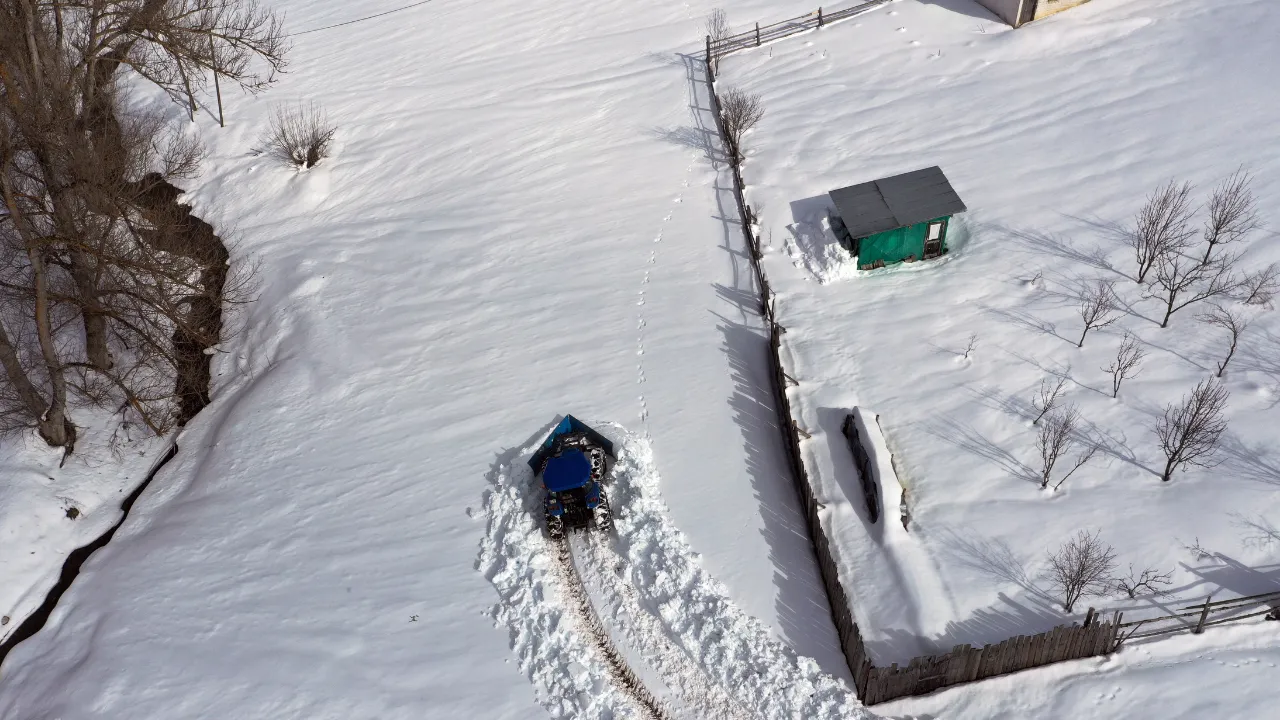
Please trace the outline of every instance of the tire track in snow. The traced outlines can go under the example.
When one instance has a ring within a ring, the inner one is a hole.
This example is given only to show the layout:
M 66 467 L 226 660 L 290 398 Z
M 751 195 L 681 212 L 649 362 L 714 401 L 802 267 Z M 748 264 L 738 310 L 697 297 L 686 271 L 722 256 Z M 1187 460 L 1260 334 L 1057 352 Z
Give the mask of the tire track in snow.
M 648 690 L 617 649 L 591 603 L 589 594 L 575 566 L 569 538 L 563 538 L 554 542 L 558 580 L 567 595 L 566 599 L 575 612 L 578 623 L 605 664 L 614 686 L 651 720 L 673 720 L 664 705 Z
M 643 656 L 648 666 L 658 672 L 665 685 L 679 696 L 699 720 L 749 720 L 755 716 L 744 709 L 726 692 L 712 682 L 691 657 L 676 645 L 653 616 L 645 610 L 633 587 L 625 579 L 625 561 L 606 546 L 604 539 L 587 537 L 581 542 L 570 542 L 576 560 L 575 567 L 592 569 L 597 576 L 594 584 L 598 592 L 605 596 L 613 626 L 630 637 L 634 650 Z M 610 566 L 619 562 L 616 573 Z M 609 583 L 611 577 L 618 582 Z

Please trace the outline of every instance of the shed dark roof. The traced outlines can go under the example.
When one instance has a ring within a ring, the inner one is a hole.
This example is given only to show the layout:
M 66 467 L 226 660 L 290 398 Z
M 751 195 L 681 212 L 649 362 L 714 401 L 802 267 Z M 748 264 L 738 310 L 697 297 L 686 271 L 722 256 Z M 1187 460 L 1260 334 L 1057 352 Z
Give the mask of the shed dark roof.
M 853 238 L 860 238 L 964 211 L 967 209 L 938 166 L 923 169 L 831 191 L 829 195 Z

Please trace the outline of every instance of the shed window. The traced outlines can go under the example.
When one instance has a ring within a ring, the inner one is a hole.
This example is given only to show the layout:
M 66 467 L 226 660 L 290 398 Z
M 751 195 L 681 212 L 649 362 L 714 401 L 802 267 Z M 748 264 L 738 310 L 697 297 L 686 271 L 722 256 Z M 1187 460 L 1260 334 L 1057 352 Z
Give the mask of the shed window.
M 930 241 L 936 241 L 940 239 L 942 230 L 942 223 L 930 223 L 928 230 L 928 235 L 927 239 Z

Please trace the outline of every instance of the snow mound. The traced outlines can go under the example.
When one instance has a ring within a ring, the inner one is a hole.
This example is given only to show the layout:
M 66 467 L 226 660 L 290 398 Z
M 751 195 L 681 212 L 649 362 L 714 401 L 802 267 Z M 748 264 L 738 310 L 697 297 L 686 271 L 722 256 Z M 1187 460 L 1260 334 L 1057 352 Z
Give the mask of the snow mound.
M 596 425 L 614 441 L 619 452 L 610 483 L 617 538 L 611 542 L 623 567 L 619 578 L 711 682 L 724 689 L 733 700 L 760 718 L 872 718 L 845 683 L 823 672 L 813 660 L 798 655 L 770 633 L 760 621 L 745 614 L 728 599 L 724 587 L 706 572 L 680 532 L 669 521 L 648 441 L 615 425 Z M 553 717 L 628 717 L 632 712 L 623 695 L 607 685 L 607 675 L 584 640 L 574 633 L 553 567 L 554 548 L 544 537 L 536 518 L 541 509 L 533 475 L 525 461 L 537 445 L 529 446 L 495 469 L 484 505 L 488 518 L 487 534 L 482 540 L 478 568 L 494 585 L 501 599 L 491 612 L 498 625 L 507 625 L 521 669 L 538 688 L 540 700 Z

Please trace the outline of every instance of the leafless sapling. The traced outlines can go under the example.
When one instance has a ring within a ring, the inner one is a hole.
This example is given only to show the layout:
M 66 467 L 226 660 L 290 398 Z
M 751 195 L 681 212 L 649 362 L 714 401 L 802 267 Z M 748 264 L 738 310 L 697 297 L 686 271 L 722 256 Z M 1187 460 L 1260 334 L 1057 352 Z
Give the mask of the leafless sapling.
M 705 30 L 710 39 L 714 43 L 723 40 L 731 35 L 731 31 L 725 10 L 716 7 L 708 16 L 705 22 Z
M 1171 317 L 1174 313 L 1192 304 L 1212 298 L 1232 294 L 1239 286 L 1240 282 L 1234 273 L 1236 256 L 1225 253 L 1206 261 L 1188 256 L 1179 250 L 1163 255 L 1156 263 L 1156 284 L 1162 290 L 1165 313 L 1161 322 L 1161 328 L 1167 327 Z
M 1136 337 L 1131 334 L 1126 333 L 1118 350 L 1116 357 L 1104 371 L 1111 376 L 1113 392 L 1113 398 L 1118 397 L 1118 392 L 1124 380 L 1137 375 L 1140 371 L 1140 365 L 1146 354 L 1145 350 L 1140 346 Z
M 1051 481 L 1053 472 L 1059 460 L 1072 448 L 1078 445 L 1077 430 L 1079 415 L 1077 408 L 1073 405 L 1069 405 L 1059 411 L 1050 414 L 1040 426 L 1037 438 L 1037 447 L 1041 461 L 1041 489 L 1046 489 Z M 1056 492 L 1077 470 L 1092 459 L 1099 447 L 1097 443 L 1090 443 L 1077 457 L 1072 467 L 1059 480 L 1053 488 Z
M 1255 272 L 1245 274 L 1240 283 L 1240 293 L 1238 297 L 1243 303 L 1251 305 L 1265 305 L 1269 303 L 1280 288 L 1280 264 L 1273 263 Z
M 1216 248 L 1238 241 L 1261 226 L 1256 200 L 1251 188 L 1251 176 L 1241 167 L 1213 189 L 1207 204 L 1208 217 L 1205 222 L 1204 235 L 1206 246 L 1201 262 L 1208 264 Z
M 1084 327 L 1077 347 L 1083 347 L 1083 343 L 1089 330 L 1105 327 L 1115 322 L 1119 316 L 1115 313 L 1116 302 L 1111 282 L 1099 279 L 1086 288 L 1080 299 L 1079 311 Z
M 1155 430 L 1161 450 L 1167 460 L 1161 476 L 1162 481 L 1169 481 L 1176 470 L 1189 466 L 1209 467 L 1215 464 L 1214 458 L 1221 434 L 1226 430 L 1227 422 L 1223 414 L 1230 393 L 1215 379 L 1209 378 L 1197 384 L 1189 396 L 1184 396 L 1180 402 L 1168 405 L 1156 423 Z
M 1227 366 L 1237 349 L 1240 337 L 1250 323 L 1241 313 L 1214 303 L 1210 311 L 1197 316 L 1202 323 L 1225 330 L 1229 335 L 1229 345 L 1225 356 L 1217 365 L 1217 377 L 1221 378 Z
M 1191 187 L 1188 183 L 1178 184 L 1171 181 L 1156 189 L 1147 199 L 1137 216 L 1135 226 L 1129 238 L 1129 243 L 1134 251 L 1137 268 L 1136 280 L 1140 284 L 1144 283 L 1148 274 L 1165 255 L 1185 249 L 1194 233 L 1190 224 L 1195 211 L 1191 204 Z
M 1156 568 L 1147 568 L 1137 572 L 1130 563 L 1127 577 L 1116 577 L 1115 584 L 1116 589 L 1125 593 L 1131 599 L 1136 598 L 1138 594 L 1144 591 L 1157 595 L 1163 594 L 1162 587 L 1170 585 L 1172 572 L 1161 572 Z
M 963 359 L 968 360 L 971 354 L 977 347 L 979 339 L 977 335 L 971 333 L 967 339 L 965 348 L 963 352 Z
M 736 88 L 729 88 L 720 94 L 720 107 L 722 119 L 729 144 L 729 153 L 731 161 L 736 164 L 743 160 L 742 141 L 746 133 L 756 125 L 764 116 L 764 106 L 761 96 Z
M 1065 393 L 1065 387 L 1067 380 L 1065 376 L 1058 376 L 1055 382 L 1047 378 L 1042 380 L 1039 390 L 1032 400 L 1032 406 L 1038 413 L 1032 424 L 1037 425 L 1045 415 L 1054 409 Z
M 1065 612 L 1071 613 L 1076 602 L 1084 595 L 1101 595 L 1106 593 L 1113 583 L 1113 574 L 1116 564 L 1114 549 L 1100 540 L 1098 531 L 1080 530 L 1075 537 L 1067 541 L 1055 552 L 1049 554 L 1047 575 L 1054 589 L 1061 598 Z

